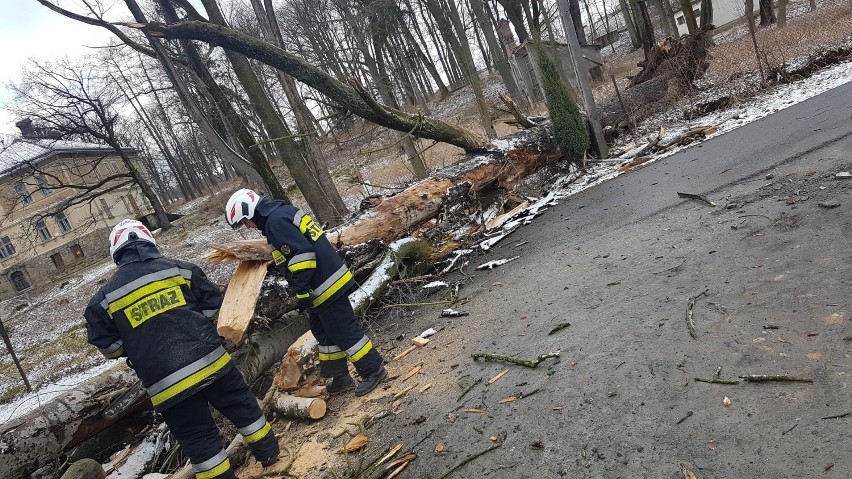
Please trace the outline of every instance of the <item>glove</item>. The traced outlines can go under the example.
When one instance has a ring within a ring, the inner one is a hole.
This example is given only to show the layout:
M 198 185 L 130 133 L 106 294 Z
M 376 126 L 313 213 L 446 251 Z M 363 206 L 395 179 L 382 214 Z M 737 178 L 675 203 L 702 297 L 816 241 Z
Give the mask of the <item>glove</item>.
M 303 312 L 308 309 L 312 307 L 313 304 L 310 296 L 311 296 L 310 292 L 302 294 L 296 294 L 297 302 L 297 308 L 299 312 Z

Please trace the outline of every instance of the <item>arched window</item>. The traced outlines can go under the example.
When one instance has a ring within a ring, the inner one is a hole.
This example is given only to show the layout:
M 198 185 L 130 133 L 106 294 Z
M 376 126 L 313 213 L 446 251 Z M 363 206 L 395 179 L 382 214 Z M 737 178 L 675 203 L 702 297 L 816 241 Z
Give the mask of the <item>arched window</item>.
M 17 292 L 21 292 L 31 287 L 25 275 L 22 271 L 16 271 L 10 274 L 10 279 L 14 287 Z

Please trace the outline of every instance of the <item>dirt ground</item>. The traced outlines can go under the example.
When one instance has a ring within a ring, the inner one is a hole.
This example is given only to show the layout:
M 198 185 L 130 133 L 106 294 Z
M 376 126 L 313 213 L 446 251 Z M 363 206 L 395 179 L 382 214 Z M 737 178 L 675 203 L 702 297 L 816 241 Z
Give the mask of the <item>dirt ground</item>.
M 534 478 L 545 477 L 622 478 L 681 478 L 683 464 L 699 477 L 852 478 L 850 414 L 850 282 L 849 239 L 852 235 L 852 180 L 835 179 L 836 172 L 852 170 L 850 137 L 772 170 L 714 192 L 715 208 L 693 199 L 620 228 L 582 237 L 571 236 L 571 217 L 583 195 L 568 198 L 536 220 L 545 233 L 522 229 L 486 255 L 473 258 L 470 266 L 446 279 L 459 282 L 464 302 L 453 307 L 471 313 L 466 317 L 440 318 L 441 305 L 419 307 L 410 317 L 373 325 L 372 332 L 395 378 L 364 399 L 349 395 L 329 400 L 329 415 L 314 424 L 275 423 L 286 452 L 278 469 L 293 461 L 289 471 L 295 477 L 377 477 L 356 473 L 397 443 L 418 456 L 398 477 L 437 477 L 467 460 L 450 477 Z M 694 378 L 711 379 L 720 367 L 725 381 L 752 374 L 782 374 L 812 379 L 813 383 L 792 382 L 708 384 Z M 470 354 L 480 352 L 510 355 L 529 359 L 557 349 L 561 354 L 533 369 L 508 363 L 474 361 Z M 368 447 L 345 458 L 336 453 L 371 415 Z M 427 346 L 396 362 L 392 357 L 409 346 L 411 338 L 430 326 L 438 330 Z M 491 271 L 475 271 L 475 266 L 486 261 L 518 255 L 522 258 Z M 694 303 L 693 320 L 698 339 L 691 339 L 686 320 L 688 300 L 706 290 Z M 261 472 L 257 465 L 243 471 L 243 477 L 255 477 Z M 416 383 L 394 408 L 394 395 Z M 405 382 L 401 378 L 418 365 L 423 369 Z M 571 326 L 549 335 L 552 328 L 567 321 Z M 509 371 L 494 383 L 487 382 L 503 370 Z M 264 472 L 275 478 L 275 466 Z

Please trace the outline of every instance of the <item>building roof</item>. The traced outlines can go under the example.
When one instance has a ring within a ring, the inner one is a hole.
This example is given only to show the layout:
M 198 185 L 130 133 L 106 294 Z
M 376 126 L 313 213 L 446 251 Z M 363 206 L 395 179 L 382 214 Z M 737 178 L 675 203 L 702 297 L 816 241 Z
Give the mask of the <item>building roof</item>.
M 39 138 L 16 139 L 7 149 L 0 151 L 0 177 L 5 176 L 22 165 L 36 163 L 62 153 L 88 153 L 101 154 L 113 152 L 113 148 L 107 145 L 74 141 Z

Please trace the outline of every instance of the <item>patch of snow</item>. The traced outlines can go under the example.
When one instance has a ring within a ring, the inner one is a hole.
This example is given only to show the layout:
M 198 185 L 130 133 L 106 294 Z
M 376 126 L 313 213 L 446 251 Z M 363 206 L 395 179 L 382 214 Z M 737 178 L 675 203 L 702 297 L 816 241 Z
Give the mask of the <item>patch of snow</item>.
M 422 286 L 423 289 L 429 290 L 441 288 L 445 288 L 449 286 L 448 283 L 441 281 L 433 281 Z
M 39 389 L 21 396 L 14 401 L 6 404 L 0 405 L 0 422 L 4 423 L 21 416 L 37 408 L 59 395 L 72 389 L 84 381 L 101 373 L 113 365 L 112 363 L 104 363 L 82 372 L 68 376 L 59 381 L 45 385 Z
M 488 269 L 490 270 L 520 258 L 520 256 L 516 256 L 511 258 L 495 260 L 484 263 L 478 266 L 477 269 L 480 270 Z

